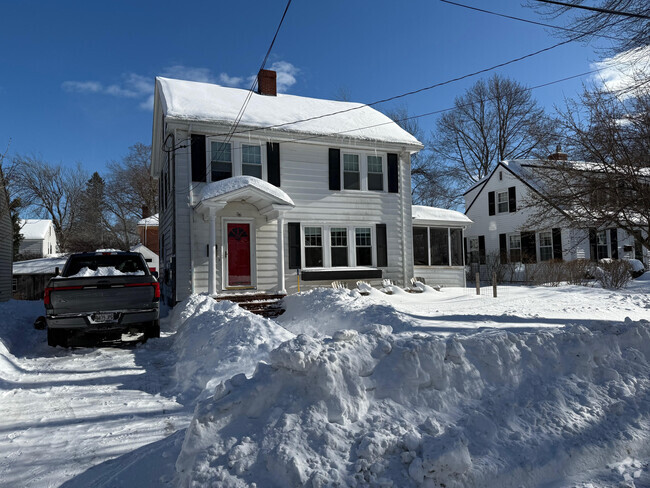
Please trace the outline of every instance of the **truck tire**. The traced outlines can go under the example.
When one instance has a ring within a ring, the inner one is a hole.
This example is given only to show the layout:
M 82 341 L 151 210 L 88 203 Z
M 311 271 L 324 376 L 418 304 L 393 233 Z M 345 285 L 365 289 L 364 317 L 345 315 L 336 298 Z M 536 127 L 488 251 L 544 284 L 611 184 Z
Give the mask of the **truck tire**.
M 66 330 L 62 329 L 55 329 L 47 328 L 47 341 L 49 346 L 54 347 L 59 345 L 63 347 L 67 347 L 68 343 L 66 335 Z
M 144 333 L 145 339 L 154 338 L 159 338 L 160 336 L 160 324 L 159 319 L 155 319 L 157 320 L 152 321 L 145 329 Z

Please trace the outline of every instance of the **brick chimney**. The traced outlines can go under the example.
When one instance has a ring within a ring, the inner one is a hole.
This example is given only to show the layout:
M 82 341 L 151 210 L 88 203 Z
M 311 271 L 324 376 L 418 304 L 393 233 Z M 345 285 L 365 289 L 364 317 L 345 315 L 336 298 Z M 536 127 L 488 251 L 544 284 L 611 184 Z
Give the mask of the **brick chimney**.
M 147 205 L 143 205 L 142 208 L 142 219 L 145 219 L 151 216 L 151 213 L 148 206 Z
M 275 71 L 263 69 L 258 72 L 258 93 L 262 95 L 277 96 L 277 75 Z
M 556 147 L 556 151 L 548 156 L 547 158 L 548 160 L 559 161 L 567 161 L 568 157 L 567 153 L 562 152 L 562 149 L 560 144 L 559 143 Z

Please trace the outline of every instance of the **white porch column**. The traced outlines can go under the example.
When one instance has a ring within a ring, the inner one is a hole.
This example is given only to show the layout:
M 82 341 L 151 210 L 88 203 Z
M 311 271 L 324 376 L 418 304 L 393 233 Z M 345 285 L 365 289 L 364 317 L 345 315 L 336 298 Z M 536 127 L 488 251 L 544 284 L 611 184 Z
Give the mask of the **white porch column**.
M 209 259 L 208 282 L 208 293 L 212 296 L 216 294 L 216 217 L 216 209 L 210 209 L 208 219 L 209 217 Z
M 286 294 L 285 281 L 285 270 L 284 247 L 284 237 L 283 226 L 284 220 L 280 215 L 277 220 L 277 228 L 278 236 L 277 235 L 278 246 L 278 294 Z

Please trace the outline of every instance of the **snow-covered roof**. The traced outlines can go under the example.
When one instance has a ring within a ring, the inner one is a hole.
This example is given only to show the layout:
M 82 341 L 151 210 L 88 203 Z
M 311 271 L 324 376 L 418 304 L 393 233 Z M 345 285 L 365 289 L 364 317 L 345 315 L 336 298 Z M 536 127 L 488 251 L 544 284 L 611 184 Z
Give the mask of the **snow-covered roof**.
M 21 227 L 20 233 L 23 235 L 24 239 L 44 239 L 46 236 L 49 229 L 52 224 L 52 220 L 46 219 L 27 219 L 20 221 Z
M 254 188 L 265 194 L 273 199 L 278 203 L 294 206 L 294 203 L 287 193 L 272 184 L 251 176 L 236 176 L 219 181 L 207 184 L 203 189 L 199 198 L 200 202 L 207 200 L 215 199 L 220 200 L 222 196 L 224 199 L 228 200 L 227 196 L 230 194 L 246 188 Z
M 141 219 L 138 223 L 139 226 L 158 226 L 159 224 L 159 214 L 155 214 L 145 218 Z
M 419 141 L 384 114 L 364 104 L 320 99 L 283 94 L 268 96 L 253 93 L 239 124 L 239 128 L 272 128 L 273 130 L 314 135 L 340 135 L 357 139 L 406 144 L 417 150 L 423 146 Z M 158 85 L 163 113 L 170 118 L 191 121 L 206 121 L 230 125 L 235 121 L 246 98 L 249 94 L 248 90 L 225 87 L 213 84 L 157 77 L 156 81 Z
M 54 274 L 56 267 L 59 267 L 61 271 L 67 260 L 67 256 L 61 257 L 52 257 L 14 262 L 13 265 L 13 275 L 39 274 Z
M 467 225 L 472 223 L 472 220 L 470 219 L 464 214 L 458 211 L 427 206 L 413 205 L 412 208 L 412 218 L 415 224 L 417 221 L 438 222 L 446 224 L 453 223 Z

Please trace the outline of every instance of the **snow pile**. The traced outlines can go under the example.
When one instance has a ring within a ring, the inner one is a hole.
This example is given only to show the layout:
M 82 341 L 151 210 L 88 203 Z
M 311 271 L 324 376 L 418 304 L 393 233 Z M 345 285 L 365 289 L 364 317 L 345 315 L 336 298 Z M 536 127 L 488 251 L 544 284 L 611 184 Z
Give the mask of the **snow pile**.
M 251 176 L 240 175 L 213 182 L 206 184 L 201 193 L 199 201 L 207 200 L 220 197 L 241 190 L 251 188 L 271 196 L 281 204 L 289 205 L 293 207 L 294 203 L 287 193 L 275 186 L 258 178 Z
M 193 399 L 205 389 L 210 393 L 216 384 L 236 374 L 245 373 L 252 374 L 258 362 L 267 359 L 269 352 L 293 335 L 272 321 L 247 312 L 237 305 L 228 301 L 218 302 L 207 296 L 193 295 L 175 307 L 171 321 L 180 325 L 174 339 L 173 348 L 177 355 L 175 370 L 176 389 L 183 400 Z
M 59 276 L 56 278 L 71 278 L 92 277 L 115 276 L 141 276 L 145 275 L 145 271 L 126 272 L 122 272 L 118 270 L 114 267 L 108 266 L 98 267 L 98 268 L 94 270 L 87 267 L 81 268 L 78 273 L 67 277 Z
M 650 322 L 627 320 L 623 323 L 596 323 L 590 330 L 580 325 L 534 333 L 484 332 L 465 337 L 397 334 L 379 328 L 363 335 L 348 329 L 323 340 L 301 335 L 272 350 L 268 364 L 261 363 L 250 380 L 240 374 L 218 385 L 213 396 L 200 401 L 176 465 L 180 486 L 217 485 L 221 487 L 264 486 L 379 486 L 392 487 L 537 486 L 566 480 L 601 468 L 609 461 L 633 456 L 650 457 L 648 430 L 650 422 Z
M 317 288 L 312 290 L 298 294 L 287 296 L 284 300 L 285 313 L 276 319 L 282 326 L 296 334 L 306 334 L 317 337 L 322 336 L 330 336 L 340 329 L 352 329 L 362 332 L 379 328 L 386 327 L 390 330 L 400 331 L 412 328 L 412 323 L 408 318 L 383 301 L 383 294 L 376 289 L 365 288 L 369 296 L 362 296 L 357 290 Z

